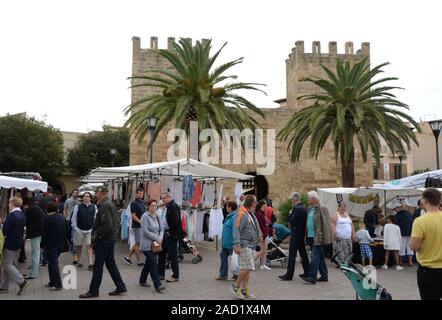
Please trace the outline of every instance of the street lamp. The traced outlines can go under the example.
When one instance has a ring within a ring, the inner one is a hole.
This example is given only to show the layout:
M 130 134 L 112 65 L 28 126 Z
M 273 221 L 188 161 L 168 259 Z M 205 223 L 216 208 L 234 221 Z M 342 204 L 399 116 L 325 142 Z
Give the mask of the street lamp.
M 435 121 L 430 121 L 429 124 L 435 137 L 436 147 L 436 159 L 437 167 L 438 171 L 440 169 L 439 162 L 439 154 L 438 139 L 440 132 L 442 128 L 442 120 L 433 120 Z
M 111 155 L 112 165 L 113 168 L 114 166 L 114 160 L 117 150 L 114 148 L 113 148 L 109 150 Z
M 399 168 L 399 179 L 402 179 L 403 175 L 402 174 L 403 168 L 402 170 L 403 164 L 402 166 L 403 160 L 405 157 L 406 159 L 406 154 L 404 152 L 400 151 L 398 153 L 399 163 L 400 161 Z
M 146 118 L 148 122 L 148 125 L 151 137 L 148 150 L 150 149 L 150 163 L 153 163 L 153 139 L 157 123 L 159 119 L 159 118 L 152 116 L 150 116 Z

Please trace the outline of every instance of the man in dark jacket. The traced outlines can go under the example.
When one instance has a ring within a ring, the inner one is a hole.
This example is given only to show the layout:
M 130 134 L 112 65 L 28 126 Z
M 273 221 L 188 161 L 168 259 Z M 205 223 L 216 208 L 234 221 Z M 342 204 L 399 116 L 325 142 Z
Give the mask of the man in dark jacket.
M 92 231 L 91 244 L 95 253 L 95 261 L 93 267 L 93 274 L 88 293 L 80 295 L 80 298 L 93 298 L 99 296 L 99 289 L 102 280 L 104 263 L 108 270 L 112 279 L 116 286 L 115 290 L 108 294 L 112 296 L 116 296 L 127 292 L 126 286 L 122 279 L 114 258 L 114 247 L 118 236 L 120 219 L 115 204 L 108 198 L 108 189 L 105 187 L 98 187 L 96 193 L 98 210 Z
M 26 238 L 30 240 L 31 244 L 32 260 L 31 264 L 28 268 L 28 274 L 26 279 L 35 279 L 38 275 L 40 260 L 40 253 L 41 251 L 40 246 L 43 229 L 43 223 L 46 216 L 43 210 L 39 206 L 35 204 L 33 198 L 27 198 L 26 203 L 28 207 L 25 212 L 26 218 Z
M 409 245 L 412 229 L 414 218 L 412 214 L 406 210 L 402 206 L 394 208 L 395 213 L 396 224 L 400 227 L 402 239 L 401 251 L 400 249 L 399 253 L 401 257 L 400 262 L 401 266 L 403 257 L 403 256 L 408 255 L 408 265 L 411 266 L 413 265 L 413 260 L 414 252 L 410 249 Z
M 23 245 L 24 231 L 26 220 L 24 213 L 20 209 L 22 202 L 22 198 L 14 196 L 9 202 L 9 212 L 3 225 L 2 231 L 5 238 L 4 242 L 2 263 L 3 273 L 2 281 L 0 285 L 0 293 L 8 293 L 9 283 L 11 280 L 19 285 L 19 290 L 17 294 L 20 295 L 24 294 L 26 288 L 29 286 L 30 282 L 26 280 L 13 264 L 14 259 Z
M 371 237 L 375 237 L 374 230 L 375 232 L 376 226 L 381 223 L 378 220 L 379 212 L 382 212 L 382 210 L 379 206 L 380 200 L 378 196 L 376 196 L 373 201 L 374 205 L 373 205 L 372 209 L 369 210 L 365 212 L 363 220 L 367 230 L 369 233 Z
M 49 283 L 45 286 L 50 288 L 50 290 L 62 290 L 62 282 L 60 273 L 58 260 L 67 240 L 67 228 L 65 219 L 63 214 L 57 212 L 59 206 L 54 202 L 49 202 L 46 207 L 46 211 L 48 212 L 48 216 L 44 221 L 41 244 L 41 246 L 46 253 L 48 262 Z
M 286 274 L 279 276 L 280 279 L 285 280 L 292 280 L 294 274 L 296 254 L 298 250 L 302 260 L 303 273 L 300 276 L 308 277 L 309 261 L 305 246 L 305 232 L 307 215 L 307 211 L 300 201 L 301 200 L 301 196 L 298 192 L 294 192 L 291 196 L 293 207 L 288 219 L 291 231 L 289 254 L 288 264 Z
M 166 256 L 170 257 L 171 263 L 171 268 L 173 273 L 171 278 L 166 279 L 166 282 L 175 282 L 179 280 L 178 250 L 178 241 L 183 238 L 183 234 L 181 220 L 180 208 L 174 201 L 169 193 L 163 193 L 162 198 L 166 204 L 167 210 L 165 216 L 165 221 L 163 221 L 164 229 L 164 235 L 162 245 L 162 250 L 159 255 L 158 269 L 161 280 L 164 280 L 165 276 L 165 268 Z

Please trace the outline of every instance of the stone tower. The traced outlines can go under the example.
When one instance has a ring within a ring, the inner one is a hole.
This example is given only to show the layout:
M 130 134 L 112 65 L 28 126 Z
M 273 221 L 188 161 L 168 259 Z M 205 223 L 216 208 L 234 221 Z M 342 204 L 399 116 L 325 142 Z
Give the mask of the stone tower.
M 299 102 L 297 98 L 304 95 L 314 93 L 317 89 L 313 84 L 306 82 L 299 81 L 300 78 L 307 76 L 327 77 L 321 66 L 322 65 L 334 71 L 337 59 L 348 61 L 353 64 L 360 61 L 365 58 L 370 59 L 370 44 L 365 42 L 361 44 L 361 49 L 354 51 L 354 46 L 352 42 L 345 42 L 345 54 L 338 54 L 337 46 L 337 42 L 329 42 L 328 49 L 328 53 L 321 53 L 321 45 L 319 41 L 312 42 L 312 49 L 311 53 L 306 53 L 304 47 L 304 41 L 297 41 L 286 63 L 287 103 L 290 113 L 308 106 L 308 102 Z M 329 142 L 319 156 L 317 161 L 309 157 L 309 148 L 304 148 L 299 162 L 294 165 L 294 187 L 302 189 L 310 189 L 316 186 L 337 186 L 341 185 L 341 168 L 340 163 L 336 164 L 333 146 Z M 359 149 L 355 147 L 355 184 L 363 186 L 372 186 L 372 161 L 370 156 L 367 162 L 363 163 Z
M 345 43 L 345 54 L 338 54 L 336 42 L 329 42 L 329 53 L 321 53 L 321 47 L 318 41 L 313 42 L 311 54 L 304 51 L 304 41 L 297 41 L 286 63 L 286 80 L 287 90 L 286 103 L 282 103 L 279 108 L 271 109 L 262 109 L 266 115 L 266 119 L 260 121 L 261 127 L 269 129 L 275 129 L 276 133 L 280 131 L 294 112 L 307 106 L 296 101 L 298 96 L 314 92 L 315 88 L 310 84 L 298 81 L 301 76 L 326 76 L 320 65 L 322 64 L 334 70 L 336 58 L 347 60 L 353 63 L 369 56 L 369 43 L 363 43 L 360 50 L 355 53 L 353 43 L 349 42 Z M 317 187 L 332 187 L 341 186 L 341 172 L 339 163 L 335 162 L 333 147 L 329 144 L 320 154 L 317 160 L 309 157 L 308 145 L 303 152 L 300 161 L 295 164 L 291 163 L 286 149 L 288 144 L 277 140 L 275 156 L 276 166 L 273 174 L 259 177 L 255 190 L 259 188 L 266 190 L 257 193 L 262 194 L 268 190 L 277 206 L 282 199 L 287 198 L 292 191 L 307 191 Z M 132 76 L 139 75 L 150 68 L 169 68 L 168 62 L 155 53 L 154 49 L 158 49 L 158 38 L 151 36 L 149 49 L 141 49 L 139 37 L 133 37 L 133 49 Z M 372 162 L 370 157 L 366 164 L 362 162 L 359 152 L 356 148 L 355 179 L 356 185 L 372 186 Z M 130 165 L 148 163 L 147 152 L 149 136 L 144 139 L 140 145 L 132 138 L 130 146 Z M 174 125 L 170 124 L 159 135 L 154 145 L 154 162 L 167 160 L 167 150 L 171 144 L 166 138 L 167 133 Z M 236 165 L 219 165 L 229 170 L 244 173 L 256 173 L 257 165 L 246 164 Z M 132 102 L 155 92 L 152 88 L 139 87 L 132 89 Z M 235 182 L 230 181 L 224 184 L 223 195 L 233 194 L 233 186 Z M 175 38 L 168 37 L 167 49 L 172 49 Z

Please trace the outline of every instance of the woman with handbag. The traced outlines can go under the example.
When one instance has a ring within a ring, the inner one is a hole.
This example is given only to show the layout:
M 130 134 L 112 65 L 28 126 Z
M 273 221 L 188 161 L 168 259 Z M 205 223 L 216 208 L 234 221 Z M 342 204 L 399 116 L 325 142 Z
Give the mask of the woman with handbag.
M 149 287 L 146 281 L 149 274 L 150 273 L 155 290 L 160 293 L 166 288 L 162 284 L 158 272 L 158 252 L 160 252 L 162 247 L 161 244 L 163 237 L 163 227 L 157 214 L 157 201 L 152 199 L 147 202 L 148 211 L 143 214 L 141 218 L 141 242 L 140 240 L 141 249 L 146 258 L 146 262 L 142 270 L 139 281 L 140 286 L 145 287 Z

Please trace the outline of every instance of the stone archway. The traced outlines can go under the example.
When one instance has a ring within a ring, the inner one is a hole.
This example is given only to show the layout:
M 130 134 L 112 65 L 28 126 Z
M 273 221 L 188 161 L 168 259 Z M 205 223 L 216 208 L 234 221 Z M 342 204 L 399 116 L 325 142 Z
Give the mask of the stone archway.
M 254 189 L 244 193 L 247 194 L 252 194 L 256 196 L 257 200 L 261 200 L 265 198 L 268 195 L 269 191 L 269 186 L 266 178 L 262 175 L 257 175 L 256 172 L 248 172 L 245 174 L 254 176 Z

